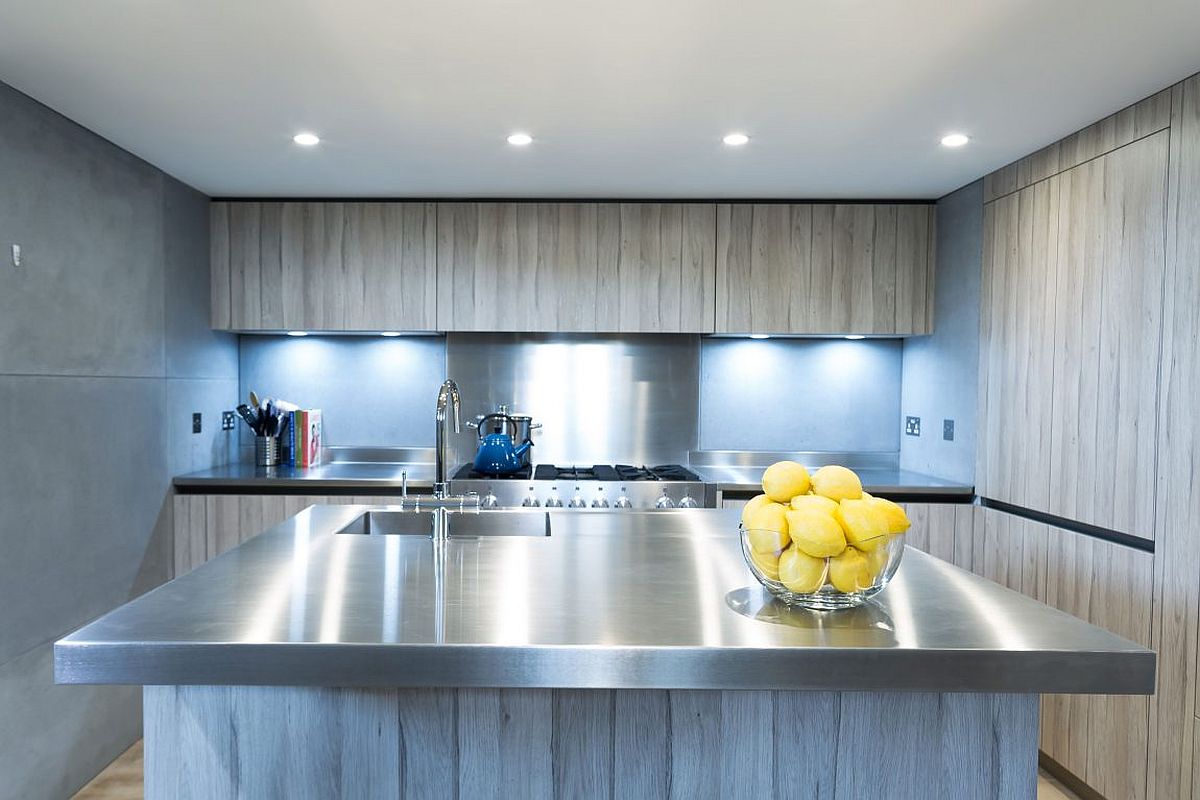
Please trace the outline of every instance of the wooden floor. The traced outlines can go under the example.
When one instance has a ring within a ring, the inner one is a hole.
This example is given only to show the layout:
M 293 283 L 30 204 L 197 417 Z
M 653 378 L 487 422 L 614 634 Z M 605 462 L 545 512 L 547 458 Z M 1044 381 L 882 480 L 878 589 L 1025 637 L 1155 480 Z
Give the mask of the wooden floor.
M 75 800 L 143 800 L 143 746 L 140 740 L 75 795 Z M 1037 800 L 1078 800 L 1077 796 L 1045 772 L 1039 772 Z

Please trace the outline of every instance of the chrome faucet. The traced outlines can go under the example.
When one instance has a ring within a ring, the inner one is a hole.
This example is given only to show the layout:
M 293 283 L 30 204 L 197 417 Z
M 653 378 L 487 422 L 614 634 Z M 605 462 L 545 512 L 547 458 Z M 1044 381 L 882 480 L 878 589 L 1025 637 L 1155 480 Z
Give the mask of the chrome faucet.
M 434 488 L 434 498 L 443 499 L 448 496 L 447 465 L 447 450 L 448 446 L 446 433 L 447 413 L 447 404 L 452 408 L 454 433 L 461 433 L 460 413 L 461 399 L 457 384 L 451 379 L 447 379 L 440 388 L 437 399 L 435 417 L 436 429 L 435 477 Z

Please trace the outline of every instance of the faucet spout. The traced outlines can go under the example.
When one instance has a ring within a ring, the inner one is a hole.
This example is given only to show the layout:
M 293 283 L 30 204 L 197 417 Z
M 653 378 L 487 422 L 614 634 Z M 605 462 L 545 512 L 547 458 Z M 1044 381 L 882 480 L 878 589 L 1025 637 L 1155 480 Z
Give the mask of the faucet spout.
M 452 379 L 446 379 L 439 390 L 435 412 L 436 436 L 434 498 L 443 499 L 448 495 L 447 464 L 448 439 L 446 430 L 448 419 L 447 410 L 450 409 L 454 433 L 461 433 L 461 420 L 460 416 L 461 398 L 458 386 Z

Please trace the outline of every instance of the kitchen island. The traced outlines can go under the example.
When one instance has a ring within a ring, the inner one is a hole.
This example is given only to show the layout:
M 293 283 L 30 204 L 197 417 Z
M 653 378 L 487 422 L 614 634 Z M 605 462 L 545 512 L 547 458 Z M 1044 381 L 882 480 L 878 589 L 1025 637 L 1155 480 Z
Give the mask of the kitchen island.
M 833 614 L 787 609 L 765 598 L 742 561 L 733 511 L 573 512 L 511 511 L 449 516 L 451 536 L 337 534 L 368 511 L 362 506 L 315 507 L 57 642 L 55 673 L 59 682 L 144 684 L 147 796 L 642 796 L 1033 797 L 1036 774 L 1039 693 L 1151 693 L 1156 661 L 1152 652 L 910 548 L 892 585 L 866 606 Z

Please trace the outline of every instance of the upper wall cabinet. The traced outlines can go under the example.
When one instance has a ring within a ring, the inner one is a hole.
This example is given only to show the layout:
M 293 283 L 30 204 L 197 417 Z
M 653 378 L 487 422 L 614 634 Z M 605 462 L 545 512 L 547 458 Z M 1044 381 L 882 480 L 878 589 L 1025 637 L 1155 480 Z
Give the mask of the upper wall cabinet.
M 600 203 L 451 203 L 438 205 L 438 327 L 447 331 L 590 332 L 711 332 L 713 328 L 714 290 L 714 206 L 710 204 Z
M 212 327 L 230 330 L 435 330 L 435 210 L 433 204 L 380 202 L 213 202 L 211 212 Z
M 927 204 L 722 204 L 717 207 L 716 331 L 724 333 L 833 334 L 929 334 L 933 326 L 933 299 L 935 206 Z

